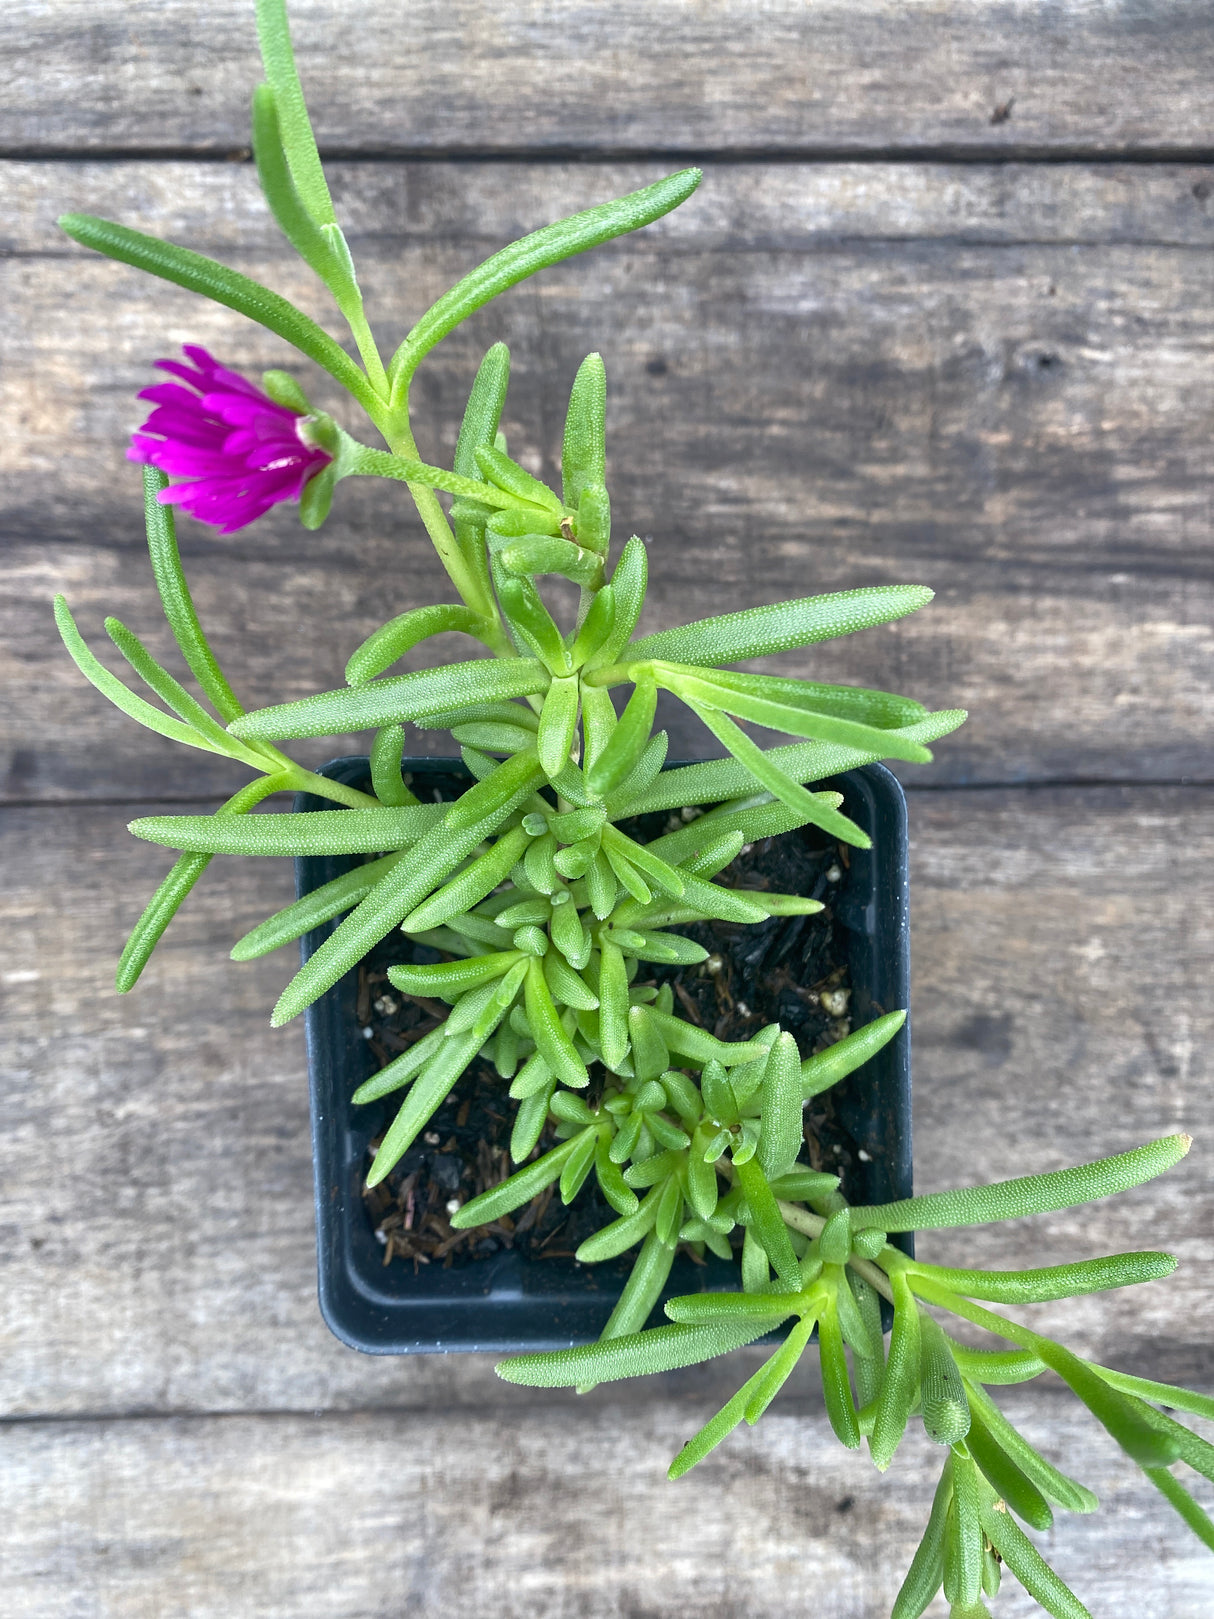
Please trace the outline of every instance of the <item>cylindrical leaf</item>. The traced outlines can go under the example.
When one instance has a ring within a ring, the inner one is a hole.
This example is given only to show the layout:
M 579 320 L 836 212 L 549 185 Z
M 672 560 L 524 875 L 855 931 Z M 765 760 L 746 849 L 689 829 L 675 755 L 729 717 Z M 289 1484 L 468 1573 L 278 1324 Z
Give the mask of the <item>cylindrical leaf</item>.
M 204 296 L 250 318 L 280 336 L 327 371 L 374 416 L 382 404 L 361 370 L 323 329 L 280 295 L 243 275 L 207 257 L 109 221 L 83 214 L 69 214 L 59 217 L 59 225 L 71 238 L 112 258 Z
M 392 360 L 391 371 L 395 396 L 403 393 L 420 359 L 467 316 L 501 292 L 539 270 L 653 221 L 687 198 L 700 180 L 700 170 L 688 169 L 617 200 L 583 212 L 536 231 L 490 257 L 445 294 L 419 319 Z
M 385 806 L 402 807 L 418 803 L 417 799 L 404 782 L 401 767 L 405 737 L 402 725 L 390 725 L 377 731 L 370 754 L 370 764 L 374 793 Z
M 533 1163 L 512 1175 L 505 1181 L 472 1199 L 449 1219 L 454 1229 L 466 1229 L 491 1222 L 527 1203 L 559 1177 L 565 1165 L 578 1149 L 582 1138 L 578 1135 L 562 1143 Z
M 819 1344 L 824 1398 L 828 1417 L 833 1431 L 841 1443 L 852 1450 L 859 1447 L 861 1438 L 854 1404 L 838 1317 L 832 1303 L 823 1311 L 818 1320 Z
M 896 1272 L 891 1278 L 894 1303 L 894 1316 L 884 1381 L 870 1441 L 870 1453 L 875 1466 L 883 1472 L 888 1468 L 900 1442 L 918 1392 L 920 1372 L 920 1314 L 905 1278 Z
M 639 672 L 634 690 L 607 744 L 587 772 L 587 783 L 593 793 L 605 795 L 623 782 L 639 760 L 650 738 L 656 709 L 656 685 L 650 670 Z
M 486 630 L 485 621 L 463 605 L 434 605 L 411 610 L 392 619 L 370 635 L 351 656 L 345 668 L 345 678 L 350 686 L 363 686 L 379 676 L 414 646 L 435 635 L 455 632 L 477 636 Z
M 468 911 L 502 882 L 522 855 L 529 842 L 526 832 L 519 826 L 502 837 L 454 878 L 438 890 L 404 919 L 402 926 L 405 931 L 420 932 L 443 925 Z
M 938 1444 L 949 1445 L 960 1443 L 969 1431 L 970 1414 L 962 1378 L 942 1330 L 932 1317 L 922 1314 L 920 1321 L 920 1371 L 923 1424 L 928 1437 Z
M 952 1456 L 947 1459 L 935 1493 L 927 1528 L 891 1610 L 891 1619 L 919 1619 L 942 1586 L 944 1567 L 944 1548 L 947 1522 L 952 1499 Z
M 562 1082 L 575 1088 L 584 1089 L 589 1083 L 588 1073 L 556 1010 L 539 960 L 532 958 L 529 964 L 525 987 L 526 1014 L 537 1047 L 554 1073 Z
M 540 661 L 532 658 L 504 659 L 484 658 L 372 682 L 364 687 L 338 689 L 294 702 L 246 713 L 230 724 L 231 733 L 247 739 L 274 740 L 285 737 L 322 736 L 380 726 L 425 715 L 436 710 L 470 703 L 497 702 L 546 691 L 550 677 Z
M 761 1128 L 758 1150 L 758 1160 L 769 1180 L 786 1171 L 796 1159 L 802 1144 L 802 1108 L 801 1061 L 795 1038 L 785 1031 L 774 1041 L 767 1060 L 762 1083 L 760 1108 Z
M 769 655 L 889 622 L 917 610 L 931 600 L 934 592 L 924 586 L 892 586 L 872 587 L 778 603 L 714 617 L 649 636 L 633 644 L 632 655 L 680 663 L 722 665 Z
M 1177 1164 L 1190 1148 L 1192 1138 L 1185 1134 L 1158 1139 L 1134 1150 L 1073 1168 L 1010 1180 L 987 1186 L 923 1195 L 881 1206 L 853 1208 L 853 1228 L 875 1225 L 887 1233 L 987 1223 L 1073 1207 L 1119 1193 L 1151 1179 Z
M 395 1119 L 384 1137 L 367 1177 L 367 1187 L 373 1187 L 385 1178 L 408 1149 L 462 1074 L 483 1041 L 476 1033 L 446 1039 L 426 1070 L 411 1088 Z
M 583 490 L 588 484 L 603 484 L 605 477 L 605 435 L 606 385 L 605 368 L 601 355 L 594 352 L 585 358 L 579 367 L 572 387 L 566 416 L 562 449 L 563 498 L 567 506 L 576 507 Z

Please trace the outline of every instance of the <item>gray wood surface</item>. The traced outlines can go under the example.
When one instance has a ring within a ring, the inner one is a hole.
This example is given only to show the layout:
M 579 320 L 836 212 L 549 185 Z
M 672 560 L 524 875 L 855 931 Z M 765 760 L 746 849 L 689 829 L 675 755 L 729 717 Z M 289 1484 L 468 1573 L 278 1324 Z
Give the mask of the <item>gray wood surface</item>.
M 451 1411 L 438 1438 L 434 1417 L 406 1411 L 24 1425 L 10 1436 L 8 1475 L 15 1493 L 6 1529 L 10 1613 L 88 1615 L 101 1619 L 229 1619 L 235 1614 L 282 1619 L 323 1612 L 327 1619 L 437 1619 L 493 1613 L 508 1619 L 652 1619 L 676 1614 L 698 1619 L 863 1619 L 886 1614 L 926 1518 L 941 1453 L 920 1438 L 907 1443 L 879 1492 L 866 1463 L 836 1445 L 809 1390 L 675 1485 L 664 1479 L 667 1460 L 709 1408 L 703 1399 L 663 1399 L 640 1411 L 607 1403 L 573 1410 L 573 1394 L 546 1408 Z M 1101 1618 L 1124 1613 L 1163 1619 L 1207 1619 L 1210 1599 L 1208 1553 L 1161 1517 L 1150 1486 L 1060 1400 L 1012 1398 L 1008 1410 L 1052 1456 L 1064 1457 L 1105 1503 L 1100 1517 L 1068 1520 L 1041 1540 L 1048 1556 Z M 995 1608 L 1001 1619 L 1035 1619 L 1040 1612 L 1008 1578 Z
M 831 673 L 974 712 L 930 766 L 904 771 L 911 793 L 917 1185 L 922 1189 L 1057 1166 L 1187 1127 L 1198 1145 L 1166 1181 L 1079 1214 L 920 1242 L 928 1256 L 1005 1265 L 1128 1248 L 1162 1245 L 1183 1261 L 1175 1282 L 1032 1312 L 1081 1352 L 1213 1390 L 1210 1155 L 1212 434 L 1214 430 L 1214 146 L 1208 96 L 1214 20 L 1199 0 L 895 5 L 891 0 L 638 2 L 303 0 L 292 6 L 302 70 L 379 334 L 392 342 L 442 286 L 514 234 L 701 158 L 707 175 L 693 203 L 659 225 L 517 290 L 437 351 L 417 384 L 432 455 L 449 454 L 472 365 L 498 335 L 513 347 L 510 446 L 534 470 L 552 472 L 567 380 L 590 346 L 609 363 L 611 480 L 618 528 L 652 536 L 650 626 L 789 595 L 895 578 L 932 583 L 939 599 L 915 619 L 832 648 Z M 485 1357 L 360 1358 L 332 1339 L 317 1315 L 302 1031 L 267 1028 L 287 960 L 231 965 L 231 940 L 290 895 L 288 870 L 251 860 L 213 865 L 132 997 L 112 992 L 117 949 L 168 859 L 122 830 L 155 803 L 206 806 L 235 783 L 228 770 L 137 730 L 87 689 L 52 640 L 48 596 L 62 588 L 92 635 L 113 612 L 161 647 L 126 441 L 153 358 L 196 340 L 249 371 L 284 361 L 282 344 L 236 317 L 81 252 L 53 229 L 69 208 L 108 214 L 220 256 L 330 317 L 268 224 L 243 149 L 257 58 L 245 0 L 10 0 L 0 19 L 0 967 L 0 1608 L 6 1619 L 397 1619 L 739 1619 L 883 1619 L 924 1519 L 940 1452 L 915 1439 L 884 1481 L 829 1439 L 813 1371 L 805 1367 L 772 1412 L 678 1486 L 663 1479 L 668 1456 L 753 1367 L 756 1355 L 574 1400 L 504 1387 Z M 388 612 L 445 596 L 425 541 L 390 490 L 345 484 L 328 528 L 307 536 L 286 511 L 229 540 L 183 523 L 182 549 L 222 656 L 251 704 L 336 684 L 350 648 Z M 1062 1520 L 1041 1547 L 1100 1619 L 1204 1619 L 1214 1606 L 1214 1563 L 1073 1403 L 1045 1384 L 1007 1396 L 1016 1420 L 1103 1497 L 1098 1518 Z M 1009 1579 L 997 1619 L 1037 1612 Z M 703 740 L 678 720 L 674 748 L 698 752 Z M 828 665 L 804 653 L 781 664 L 806 675 Z M 310 762 L 357 739 L 301 746 Z
M 1207 81 L 1214 25 L 1203 0 L 1108 5 L 1080 0 L 1043 9 L 1011 0 L 955 0 L 909 6 L 893 0 L 634 0 L 515 0 L 490 8 L 480 0 L 377 0 L 305 0 L 291 7 L 300 68 L 322 144 L 335 151 L 682 149 L 841 151 L 952 146 L 973 150 L 1118 151 L 1211 145 Z M 249 86 L 260 76 L 251 10 L 242 0 L 213 0 L 204 10 L 184 0 L 9 0 L 0 23 L 0 142 L 9 150 L 194 148 L 227 151 L 246 143 Z

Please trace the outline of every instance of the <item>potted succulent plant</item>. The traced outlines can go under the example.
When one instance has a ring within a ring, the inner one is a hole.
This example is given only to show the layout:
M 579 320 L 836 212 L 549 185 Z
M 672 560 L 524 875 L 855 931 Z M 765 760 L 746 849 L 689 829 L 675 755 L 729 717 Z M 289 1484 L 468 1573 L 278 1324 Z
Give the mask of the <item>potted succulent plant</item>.
M 1214 1415 L 1210 1399 L 1098 1367 L 989 1306 L 1057 1298 L 1167 1276 L 1175 1262 L 1153 1251 L 1008 1273 L 936 1267 L 913 1258 L 909 1234 L 1065 1208 L 1136 1185 L 1176 1163 L 1190 1143 L 1179 1135 L 1073 1170 L 954 1192 L 909 1196 L 905 1029 L 905 893 L 897 862 L 901 808 L 879 758 L 916 762 L 962 719 L 885 692 L 736 671 L 729 666 L 886 622 L 926 604 L 930 590 L 896 585 L 800 599 L 636 637 L 646 580 L 646 546 L 632 537 L 614 559 L 606 478 L 604 365 L 592 353 L 572 381 L 557 491 L 513 461 L 499 430 L 510 359 L 496 344 L 477 371 L 450 470 L 420 459 L 410 413 L 410 382 L 426 355 L 470 313 L 542 267 L 659 218 L 696 189 L 694 169 L 540 230 L 492 256 L 424 312 L 386 364 L 374 341 L 304 108 L 281 0 L 258 0 L 266 81 L 253 95 L 253 147 L 266 200 L 285 235 L 334 296 L 362 362 L 279 295 L 198 254 L 88 215 L 62 221 L 75 240 L 224 303 L 275 331 L 342 385 L 387 446 L 367 445 L 313 406 L 293 375 L 270 371 L 257 386 L 194 346 L 147 395 L 153 407 L 129 454 L 143 464 L 149 555 L 167 618 L 208 709 L 114 619 L 106 630 L 161 707 L 134 693 L 89 652 L 62 600 L 55 609 L 68 651 L 103 694 L 163 736 L 227 756 L 255 774 L 215 815 L 147 817 L 131 830 L 180 852 L 124 949 L 117 982 L 126 991 L 215 853 L 291 855 L 301 862 L 301 897 L 237 944 L 242 958 L 303 938 L 305 959 L 274 1010 L 276 1024 L 311 1009 L 322 1263 L 370 1310 L 345 1334 L 365 1348 L 399 1349 L 333 1215 L 364 1219 L 357 1186 L 385 1188 L 431 1131 L 461 1086 L 489 1085 L 509 1134 L 468 1199 L 457 1171 L 443 1213 L 450 1236 L 496 1226 L 512 1238 L 539 1201 L 601 1199 L 601 1220 L 577 1244 L 581 1294 L 518 1287 L 507 1342 L 539 1345 L 498 1368 L 509 1382 L 575 1387 L 689 1365 L 778 1333 L 771 1357 L 673 1461 L 674 1477 L 766 1408 L 816 1335 L 829 1421 L 840 1440 L 888 1468 L 913 1412 L 945 1452 L 940 1486 L 894 1616 L 913 1619 L 941 1588 L 959 1619 L 985 1612 L 1005 1564 L 1052 1615 L 1085 1614 L 1018 1524 L 1048 1527 L 1053 1505 L 1088 1512 L 1096 1498 L 1045 1460 L 1010 1424 L 987 1388 L 1056 1372 L 1209 1545 L 1214 1527 L 1172 1469 L 1178 1461 L 1214 1478 L 1214 1449 L 1171 1414 Z M 459 600 L 400 612 L 351 653 L 345 688 L 246 713 L 212 655 L 180 567 L 172 506 L 231 533 L 287 499 L 313 529 L 326 519 L 338 481 L 376 475 L 406 484 Z M 799 1040 L 763 973 L 728 989 L 729 1017 L 706 1025 L 727 961 L 713 941 L 780 931 L 787 956 L 824 917 L 844 926 L 850 903 L 863 939 L 883 912 L 892 937 L 791 991 L 834 1024 Z M 851 1080 L 856 1166 L 847 1183 L 814 1153 L 805 1107 Z M 688 705 L 728 757 L 665 771 L 666 736 L 653 730 L 659 689 Z M 392 990 L 377 996 L 385 1020 L 401 1000 L 420 1010 L 370 1074 L 357 1024 L 359 971 Z M 355 729 L 374 733 L 369 756 L 311 773 L 278 744 Z M 493 1342 L 467 1285 L 440 1298 L 423 1331 L 449 1343 Z M 431 635 L 455 631 L 480 644 L 480 655 L 401 676 L 391 666 Z M 461 756 L 442 765 L 404 761 L 405 723 L 450 731 Z M 928 1306 L 984 1329 L 999 1347 L 974 1348 L 949 1335 Z M 563 625 L 535 583 L 546 576 L 577 587 Z M 737 723 L 744 720 L 797 739 L 765 749 Z M 278 792 L 307 795 L 286 812 L 249 813 Z M 588 1279 L 626 1254 L 614 1293 Z M 781 889 L 780 871 L 814 874 Z

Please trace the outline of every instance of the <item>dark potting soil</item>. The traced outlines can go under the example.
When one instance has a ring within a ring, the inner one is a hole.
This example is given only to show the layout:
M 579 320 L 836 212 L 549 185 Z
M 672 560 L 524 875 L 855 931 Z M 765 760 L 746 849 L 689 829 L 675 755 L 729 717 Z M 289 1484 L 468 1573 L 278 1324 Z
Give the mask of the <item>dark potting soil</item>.
M 824 901 L 825 910 L 809 917 L 772 918 L 754 926 L 710 922 L 679 929 L 711 952 L 707 961 L 695 967 L 667 968 L 642 964 L 636 983 L 672 982 L 677 1013 L 725 1040 L 744 1040 L 774 1021 L 795 1036 L 803 1058 L 823 1049 L 850 1033 L 845 943 L 832 914 L 831 896 L 846 873 L 848 851 L 810 827 L 748 845 L 719 877 L 726 886 L 804 895 Z M 423 1134 L 382 1184 L 364 1194 L 364 1203 L 384 1253 L 384 1263 L 460 1265 L 513 1247 L 532 1260 L 572 1257 L 581 1242 L 617 1216 L 601 1195 L 593 1174 L 568 1208 L 552 1185 L 516 1214 L 465 1232 L 451 1229 L 453 1210 L 512 1174 L 508 1142 L 517 1105 L 491 1064 L 477 1058 L 436 1113 Z M 447 1005 L 395 990 L 386 977 L 390 965 L 448 959 L 393 932 L 361 964 L 357 1013 L 377 1068 L 385 1066 L 446 1018 Z M 845 1195 L 858 1162 L 856 1144 L 838 1122 L 830 1090 L 812 1101 L 804 1113 L 806 1156 L 812 1167 L 842 1175 Z M 645 842 L 693 818 L 662 812 L 624 823 L 623 829 Z M 556 1143 L 550 1125 L 532 1155 L 533 1159 Z M 591 1105 L 604 1071 L 591 1069 Z

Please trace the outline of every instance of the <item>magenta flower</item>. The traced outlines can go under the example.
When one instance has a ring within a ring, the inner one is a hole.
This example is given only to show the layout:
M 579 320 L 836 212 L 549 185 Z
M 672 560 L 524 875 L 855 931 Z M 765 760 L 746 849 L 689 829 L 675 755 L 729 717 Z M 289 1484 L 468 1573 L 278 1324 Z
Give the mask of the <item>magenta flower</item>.
M 298 431 L 305 417 L 274 400 L 243 377 L 220 366 L 204 348 L 187 344 L 182 350 L 193 366 L 163 358 L 155 364 L 181 381 L 144 388 L 138 395 L 155 406 L 141 430 L 134 433 L 127 459 L 156 466 L 171 476 L 192 480 L 171 485 L 159 494 L 160 502 L 178 504 L 200 521 L 230 533 L 247 526 L 279 502 L 299 499 L 308 480 L 333 457 L 303 439 Z

